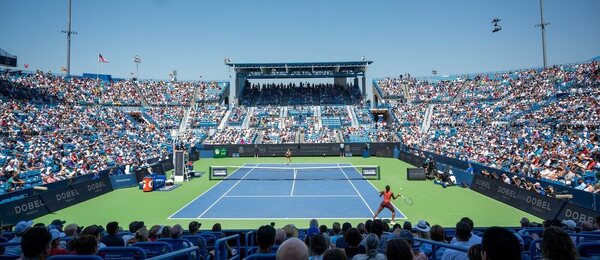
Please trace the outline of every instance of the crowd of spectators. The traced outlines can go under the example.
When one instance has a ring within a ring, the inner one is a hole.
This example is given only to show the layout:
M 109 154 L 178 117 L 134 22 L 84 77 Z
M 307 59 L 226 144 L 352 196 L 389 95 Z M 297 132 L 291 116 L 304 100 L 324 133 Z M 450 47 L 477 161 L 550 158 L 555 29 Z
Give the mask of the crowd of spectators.
M 168 129 L 178 128 L 180 124 L 184 114 L 185 108 L 181 106 L 164 106 L 160 107 L 148 107 L 144 110 L 161 128 Z
M 538 228 L 526 218 L 521 219 L 519 228 L 510 229 L 499 227 L 475 228 L 474 223 L 469 217 L 463 217 L 457 222 L 451 235 L 442 227 L 420 219 L 414 227 L 410 222 L 391 225 L 379 219 L 362 222 L 354 226 L 348 222 L 341 224 L 335 221 L 331 227 L 321 224 L 315 219 L 310 220 L 308 229 L 300 229 L 291 223 L 277 228 L 274 223 L 261 226 L 252 232 L 255 241 L 245 241 L 244 253 L 230 246 L 225 246 L 227 257 L 256 254 L 266 256 L 275 255 L 276 259 L 296 260 L 320 259 L 327 260 L 345 259 L 362 260 L 367 259 L 384 260 L 388 259 L 401 260 L 424 260 L 434 257 L 444 260 L 455 259 L 515 259 L 530 258 L 575 260 L 579 258 L 576 246 L 594 239 L 590 236 L 598 234 L 600 224 L 587 221 L 577 223 L 572 220 L 546 220 L 540 225 L 544 228 Z M 8 243 L 21 243 L 15 246 L 6 246 L 4 256 L 19 256 L 29 259 L 44 259 L 50 256 L 61 255 L 97 255 L 105 249 L 142 246 L 141 242 L 174 242 L 183 239 L 188 242 L 182 247 L 199 246 L 201 254 L 217 259 L 221 258 L 212 249 L 214 242 L 196 237 L 206 233 L 221 239 L 226 236 L 220 223 L 215 223 L 210 229 L 201 230 L 202 224 L 196 221 L 189 222 L 186 229 L 181 225 L 154 225 L 148 228 L 143 221 L 132 221 L 127 229 L 120 227 L 118 222 L 112 221 L 107 224 L 105 229 L 99 225 L 80 226 L 74 223 L 66 225 L 66 221 L 55 220 L 50 224 L 39 223 L 34 225 L 32 221 L 21 221 L 14 226 L 14 236 Z M 531 240 L 542 238 L 539 247 L 533 253 L 529 251 Z M 439 248 L 434 252 L 432 244 L 447 245 Z M 575 239 L 580 235 L 588 236 L 586 239 Z
M 240 107 L 236 107 L 232 108 L 230 114 L 228 118 L 228 126 L 241 126 L 248 112 L 246 107 L 242 106 L 238 106 Z
M 256 128 L 242 129 L 230 128 L 225 129 L 216 130 L 205 139 L 204 143 L 207 144 L 250 144 L 254 143 L 257 135 L 258 130 Z
M 221 82 L 212 81 L 208 82 L 202 82 L 199 84 L 198 91 L 198 101 L 212 103 L 220 100 L 220 99 L 223 95 L 226 88 L 225 83 Z
M 192 128 L 204 127 L 205 128 L 216 128 L 220 123 L 223 119 L 227 111 L 227 106 L 198 104 L 198 105 L 190 110 L 189 123 Z
M 260 135 L 263 137 L 260 143 L 267 144 L 296 143 L 298 143 L 296 139 L 298 130 L 290 127 L 287 127 L 282 129 L 271 128 L 267 128 L 260 131 Z
M 279 128 L 281 120 L 281 107 L 277 106 L 265 106 L 267 107 L 256 108 L 252 114 L 250 118 L 250 127 L 255 128 Z
M 397 131 L 402 133 L 402 140 L 407 145 L 455 158 L 472 161 L 526 176 L 541 179 L 546 179 L 567 185 L 576 186 L 574 177 L 596 176 L 600 171 L 600 148 L 598 126 L 600 115 L 598 100 L 600 76 L 598 70 L 598 62 L 554 67 L 543 70 L 528 70 L 500 76 L 502 80 L 509 82 L 509 92 L 499 100 L 461 101 L 434 105 L 431 128 L 424 134 L 398 127 Z M 585 189 L 589 191 L 595 191 L 591 182 Z
M 352 105 L 360 103 L 362 99 L 362 95 L 358 87 L 352 84 L 342 85 L 338 85 L 322 83 L 302 83 L 289 83 L 285 84 L 281 83 L 274 83 L 256 84 L 247 83 L 242 94 L 241 104 L 246 106 L 283 105 L 297 106 L 316 105 Z
M 45 183 L 81 175 L 95 173 L 110 168 L 116 164 L 121 165 L 140 166 L 147 160 L 153 158 L 164 158 L 167 154 L 164 144 L 169 144 L 169 138 L 159 130 L 150 125 L 137 123 L 128 115 L 115 108 L 109 107 L 81 106 L 64 103 L 55 105 L 49 104 L 36 104 L 14 100 L 0 102 L 2 116 L 0 120 L 0 177 L 0 182 L 5 181 L 14 173 L 35 171 L 39 172 Z
M 186 106 L 190 104 L 194 91 L 198 84 L 194 82 L 177 82 L 155 81 L 143 81 L 138 83 L 138 87 L 150 105 L 176 105 L 180 106 L 182 105 Z

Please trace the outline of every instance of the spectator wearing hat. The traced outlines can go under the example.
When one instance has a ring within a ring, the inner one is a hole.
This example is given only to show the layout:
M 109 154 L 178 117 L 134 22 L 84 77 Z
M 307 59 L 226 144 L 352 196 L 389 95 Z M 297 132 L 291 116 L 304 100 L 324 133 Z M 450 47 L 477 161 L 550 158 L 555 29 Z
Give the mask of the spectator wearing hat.
M 31 227 L 33 223 L 33 221 L 21 221 L 16 224 L 14 229 L 15 237 L 7 242 L 11 243 L 22 242 L 22 237 Z M 7 246 L 5 249 L 5 255 L 10 256 L 20 256 L 22 252 L 21 246 Z
M 107 228 L 107 232 L 108 234 L 101 239 L 101 242 L 105 244 L 106 246 L 111 247 L 118 247 L 125 246 L 125 242 L 124 241 L 121 237 L 117 236 L 118 230 L 118 222 L 109 222 L 106 227 Z
M 122 239 L 124 243 L 124 245 L 129 245 L 129 241 L 135 237 L 135 233 L 140 229 L 145 227 L 144 222 L 142 221 L 134 221 L 129 224 L 129 234 L 126 234 L 122 236 Z
M 58 220 L 60 219 L 56 219 L 52 221 L 49 226 L 51 230 L 53 228 L 59 230 L 57 231 L 63 232 L 63 227 L 66 222 L 67 221 Z
M 189 230 L 190 235 L 196 235 L 198 233 L 201 226 L 201 223 L 200 223 L 196 221 L 193 221 L 189 223 L 188 228 L 188 232 Z
M 423 220 L 419 220 L 419 221 L 415 228 L 417 237 L 424 239 L 430 240 L 430 228 L 427 222 Z M 418 245 L 422 244 L 415 241 L 414 244 L 418 246 Z
M 65 233 L 60 232 L 58 229 L 52 229 L 50 230 L 51 238 L 50 250 L 49 254 L 50 256 L 57 255 L 68 255 L 69 253 L 65 248 L 61 247 L 61 238 L 65 237 Z
M 50 244 L 52 237 L 50 233 L 46 228 L 42 227 L 32 227 L 34 228 L 29 228 L 22 234 L 21 245 L 20 247 L 22 251 L 22 259 L 45 259 L 49 256 L 50 250 Z

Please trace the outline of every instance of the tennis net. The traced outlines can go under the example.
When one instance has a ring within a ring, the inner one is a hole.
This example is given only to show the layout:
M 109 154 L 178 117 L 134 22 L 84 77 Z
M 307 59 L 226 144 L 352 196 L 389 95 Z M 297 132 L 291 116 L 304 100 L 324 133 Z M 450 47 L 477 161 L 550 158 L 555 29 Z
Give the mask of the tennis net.
M 380 180 L 380 167 L 376 165 L 342 165 L 338 166 L 334 165 L 322 166 L 291 166 L 287 165 L 275 166 L 250 166 L 246 165 L 242 166 L 209 166 L 209 180 L 295 180 L 297 181 L 308 180 Z

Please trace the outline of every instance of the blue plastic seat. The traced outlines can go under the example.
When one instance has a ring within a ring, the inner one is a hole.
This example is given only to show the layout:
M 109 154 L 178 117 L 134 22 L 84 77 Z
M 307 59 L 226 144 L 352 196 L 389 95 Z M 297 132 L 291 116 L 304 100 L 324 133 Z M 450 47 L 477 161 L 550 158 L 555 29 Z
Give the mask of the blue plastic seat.
M 582 257 L 587 257 L 596 259 L 600 258 L 600 242 L 586 242 L 579 244 L 577 247 L 578 254 Z
M 171 246 L 167 243 L 163 242 L 139 242 L 132 245 L 142 248 L 146 253 L 146 256 L 149 258 L 153 257 L 172 252 L 173 251 Z
M 98 251 L 99 256 L 106 260 L 129 259 L 136 259 L 134 260 L 142 259 L 146 259 L 147 256 L 145 251 L 141 248 L 136 246 L 130 246 L 128 247 L 109 247 L 103 248 Z
M 103 258 L 97 255 L 55 255 L 57 256 L 52 256 L 46 259 L 49 260 L 71 260 L 75 259 L 88 260 L 103 260 Z

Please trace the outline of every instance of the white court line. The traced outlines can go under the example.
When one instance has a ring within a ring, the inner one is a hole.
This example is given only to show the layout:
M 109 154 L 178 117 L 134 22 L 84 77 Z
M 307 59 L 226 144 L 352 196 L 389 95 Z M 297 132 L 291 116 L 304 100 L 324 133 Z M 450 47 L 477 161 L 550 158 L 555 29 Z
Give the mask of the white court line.
M 405 220 L 403 219 L 408 219 L 408 216 L 401 211 L 392 201 L 391 203 L 394 207 L 394 208 L 398 210 L 398 212 L 402 214 L 405 217 L 403 218 L 397 218 L 395 219 L 400 219 Z M 368 182 L 375 190 L 379 192 L 379 189 L 368 180 L 365 181 Z M 357 170 L 356 170 L 357 172 L 359 171 Z M 381 176 L 381 173 L 380 174 Z
M 294 174 L 292 186 L 290 196 L 293 196 L 295 186 L 297 174 L 297 171 L 295 167 L 294 170 Z
M 282 219 L 289 220 L 307 220 L 314 219 L 314 217 L 300 218 L 287 218 L 283 217 L 283 218 L 279 217 L 275 218 L 276 217 L 254 218 L 235 218 L 221 217 L 219 218 L 202 218 L 200 219 L 207 220 L 275 220 L 273 219 L 278 220 Z M 316 219 L 323 220 L 367 220 L 372 218 L 366 217 L 360 218 L 354 217 L 350 218 L 346 217 L 334 217 L 320 218 L 320 217 Z M 200 218 L 173 218 L 171 219 L 178 220 L 196 220 Z
M 232 195 L 228 196 L 225 196 L 225 198 L 283 198 L 288 198 L 292 197 L 296 198 L 330 198 L 355 197 L 359 197 L 359 195 L 292 195 L 294 196 L 288 195 Z
M 348 177 L 343 169 L 341 167 L 339 168 L 342 172 L 353 188 L 356 192 L 367 207 L 373 215 L 375 215 L 374 211 L 371 208 L 366 201 L 362 195 L 357 189 L 352 182 Z M 338 165 L 337 163 L 338 167 L 339 167 L 339 162 Z
M 226 179 L 230 176 L 234 174 L 237 170 L 237 169 L 228 176 L 214 185 L 212 186 L 208 189 L 186 204 L 174 213 L 170 215 L 167 219 L 180 219 L 178 218 L 173 218 L 171 217 L 175 215 L 178 213 L 182 210 L 187 207 L 192 203 L 202 196 L 215 187 L 219 185 Z M 244 166 L 243 164 L 242 166 Z
M 207 212 L 215 205 L 224 197 L 234 188 L 250 173 L 256 168 L 253 168 L 250 170 L 239 180 L 229 189 L 214 202 L 203 212 L 196 218 L 200 218 Z

